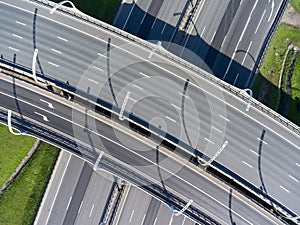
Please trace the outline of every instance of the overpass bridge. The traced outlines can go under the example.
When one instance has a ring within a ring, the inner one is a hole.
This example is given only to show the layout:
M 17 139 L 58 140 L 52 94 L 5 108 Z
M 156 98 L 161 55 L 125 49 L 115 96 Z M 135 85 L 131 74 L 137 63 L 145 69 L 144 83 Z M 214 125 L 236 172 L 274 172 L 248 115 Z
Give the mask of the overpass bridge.
M 127 120 L 143 126 L 147 129 L 193 155 L 202 163 L 214 157 L 224 143 L 229 143 L 212 163 L 213 166 L 225 172 L 239 182 L 248 185 L 256 192 L 270 199 L 293 216 L 299 215 L 299 179 L 300 151 L 299 127 L 295 125 L 253 99 L 249 111 L 246 111 L 249 95 L 245 92 L 227 84 L 196 67 L 169 53 L 160 47 L 149 43 L 102 22 L 65 7 L 59 9 L 53 14 L 48 13 L 55 4 L 47 1 L 13 1 L 1 0 L 1 40 L 0 49 L 2 65 L 8 68 L 17 68 L 27 72 L 29 76 L 31 72 L 32 56 L 35 49 L 39 49 L 37 60 L 37 75 L 39 79 L 65 89 L 77 96 L 86 98 L 117 114 L 123 109 L 123 117 Z M 121 140 L 128 146 L 135 148 L 126 138 Z M 76 138 L 76 130 L 73 126 L 73 133 Z M 76 121 L 76 112 L 72 119 Z M 1 106 L 6 103 L 1 101 Z

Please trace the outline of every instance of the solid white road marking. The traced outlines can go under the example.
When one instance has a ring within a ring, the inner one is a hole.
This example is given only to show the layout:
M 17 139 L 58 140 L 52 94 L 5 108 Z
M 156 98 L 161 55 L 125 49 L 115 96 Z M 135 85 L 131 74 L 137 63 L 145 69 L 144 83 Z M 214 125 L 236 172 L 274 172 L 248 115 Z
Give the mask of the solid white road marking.
M 130 223 L 133 217 L 134 211 L 135 210 L 133 210 L 130 217 L 129 222 Z
M 212 144 L 216 144 L 215 143 L 207 138 L 204 138 L 204 139 Z
M 47 117 L 47 116 L 44 115 L 38 112 L 33 112 L 36 114 L 42 117 L 44 121 L 48 122 L 49 121 Z
M 100 83 L 90 78 L 88 78 L 88 80 L 96 84 L 98 84 Z
M 229 119 L 225 117 L 220 114 L 219 113 L 219 117 L 227 121 L 227 122 L 231 122 L 230 121 Z
M 294 180 L 294 181 L 298 183 L 300 181 L 291 175 L 289 175 L 290 178 Z
M 145 12 L 143 17 L 140 23 L 141 24 L 142 24 L 147 14 L 147 12 Z
M 49 102 L 44 100 L 45 99 L 40 99 L 40 101 L 46 103 L 47 104 L 49 108 L 54 109 L 54 108 L 53 104 Z
M 11 49 L 11 50 L 19 52 L 19 50 L 10 46 L 9 45 L 9 49 Z
M 23 39 L 23 37 L 15 34 L 13 34 L 11 35 L 17 38 L 22 39 Z
M 66 209 L 67 211 L 69 207 L 72 199 L 72 196 L 71 196 L 67 205 Z
M 168 116 L 166 116 L 166 118 L 175 123 L 176 123 L 176 120 L 173 119 Z
M 89 219 L 91 217 L 94 207 L 94 205 L 93 203 L 91 210 L 89 214 Z
M 216 31 L 215 31 L 211 39 L 211 43 L 212 42 L 216 34 Z
M 254 5 L 251 11 L 247 21 L 245 25 L 241 35 L 239 39 L 235 49 L 233 53 L 233 56 L 232 56 L 225 73 L 223 77 L 223 81 L 226 76 L 229 70 L 234 59 L 239 45 L 241 41 L 242 40 L 246 30 L 248 26 L 253 12 L 256 7 L 256 6 L 258 2 L 258 0 L 256 0 Z
M 48 64 L 52 65 L 53 66 L 58 68 L 60 66 L 56 64 L 49 61 Z
M 251 148 L 250 151 L 257 156 L 259 156 L 259 154 L 253 150 Z
M 216 130 L 217 132 L 221 133 L 223 132 L 219 129 L 213 126 L 212 125 L 212 129 Z
M 248 163 L 244 161 L 242 161 L 244 164 L 251 168 L 253 168 L 253 166 Z
M 259 22 L 257 27 L 255 31 L 255 35 L 256 34 L 261 24 L 263 18 L 266 12 L 266 9 L 265 9 Z
M 178 106 L 172 103 L 171 105 L 175 108 L 179 110 L 180 110 L 182 109 Z
M 182 222 L 182 225 L 184 225 L 186 218 L 186 216 L 184 216 L 184 218 Z
M 22 26 L 26 26 L 26 24 L 19 21 L 16 21 L 16 23 L 22 25 Z
M 239 76 L 239 73 L 237 73 L 237 74 L 234 81 L 233 85 L 235 85 L 237 80 Z
M 144 219 L 145 221 L 146 214 L 144 214 L 141 224 L 142 225 L 144 224 Z
M 280 189 L 281 188 L 288 193 L 290 193 L 290 191 L 284 187 L 280 185 Z
M 79 214 L 83 204 L 83 202 L 82 200 L 79 208 L 78 213 Z
M 227 36 L 226 34 L 222 42 L 221 47 L 221 49 L 223 45 L 227 37 Z
M 57 38 L 63 41 L 68 42 L 68 40 L 59 36 L 57 36 Z
M 157 217 L 156 217 L 154 222 L 153 225 L 155 225 L 157 221 Z
M 273 13 L 275 4 L 274 0 L 272 0 L 271 11 L 269 18 L 268 19 L 268 23 L 270 21 Z
M 143 88 L 139 86 L 138 86 L 135 84 L 133 84 L 133 86 L 141 90 L 143 90 Z
M 247 56 L 252 45 L 253 41 L 251 41 L 246 52 L 242 62 L 242 66 L 243 65 Z
M 52 51 L 58 53 L 58 54 L 62 54 L 62 52 L 58 50 L 51 48 Z
M 204 27 L 201 33 L 200 37 L 202 37 L 205 31 L 206 27 Z
M 99 70 L 99 71 L 103 71 L 103 69 L 98 67 L 94 65 L 93 68 Z
M 257 141 L 258 140 L 267 145 L 268 143 L 261 139 L 262 138 L 257 137 Z
M 147 78 L 150 78 L 150 76 L 145 74 L 145 73 L 140 72 L 139 74 Z
M 65 167 L 62 175 L 61 176 L 61 177 L 58 187 L 57 187 L 55 195 L 49 211 L 49 213 L 45 224 L 48 224 L 49 219 L 52 212 L 53 207 L 57 197 L 59 191 L 62 184 L 62 182 L 64 178 L 65 174 L 69 164 L 72 154 L 69 154 L 69 157 L 67 163 Z
M 161 32 L 161 35 L 163 33 L 167 24 L 168 23 L 165 23 Z

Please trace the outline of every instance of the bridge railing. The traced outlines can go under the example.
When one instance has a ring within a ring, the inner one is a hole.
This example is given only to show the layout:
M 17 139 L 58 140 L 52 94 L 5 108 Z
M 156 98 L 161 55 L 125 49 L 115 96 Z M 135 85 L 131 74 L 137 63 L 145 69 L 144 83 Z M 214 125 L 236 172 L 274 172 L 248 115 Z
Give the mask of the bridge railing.
M 212 83 L 217 85 L 228 91 L 241 99 L 248 101 L 248 96 L 244 94 L 241 90 L 231 85 L 209 73 L 177 56 L 173 54 L 162 48 L 156 48 L 156 45 L 128 33 L 118 28 L 101 21 L 85 14 L 80 12 L 75 11 L 68 7 L 62 6 L 56 10 L 58 10 L 86 21 L 87 22 L 95 25 L 129 40 L 133 41 L 138 44 L 152 51 L 155 47 L 155 52 L 187 68 L 201 76 L 211 81 Z M 273 118 L 281 124 L 298 134 L 300 134 L 300 128 L 296 125 L 276 112 L 253 98 L 252 106 L 267 114 Z M 42 4 L 46 6 L 53 7 L 56 3 L 46 0 L 29 0 L 35 2 Z

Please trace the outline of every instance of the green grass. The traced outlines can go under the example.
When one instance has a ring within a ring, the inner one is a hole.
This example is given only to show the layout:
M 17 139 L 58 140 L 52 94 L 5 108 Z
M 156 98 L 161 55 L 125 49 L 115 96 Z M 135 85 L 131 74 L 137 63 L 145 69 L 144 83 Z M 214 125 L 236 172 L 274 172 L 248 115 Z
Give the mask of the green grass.
M 14 171 L 24 157 L 28 152 L 32 146 L 35 140 L 34 138 L 26 136 L 15 136 L 10 133 L 7 126 L 0 124 L 0 186 L 2 186 L 9 177 Z
M 42 143 L 39 149 L 25 168 L 23 172 L 17 179 L 11 187 L 6 193 L 3 198 L 0 202 L 0 225 L 28 225 L 33 223 L 35 217 L 41 200 L 52 171 L 59 153 L 58 149 L 46 143 Z
M 293 7 L 294 9 L 295 7 L 295 9 L 299 14 L 300 12 L 300 0 L 291 0 L 290 2 Z
M 278 82 L 284 57 L 289 44 L 293 44 L 300 47 L 300 29 L 295 27 L 284 24 L 281 24 L 276 31 L 267 51 L 263 60 L 262 64 L 260 68 L 260 73 L 257 78 L 253 88 L 254 96 L 260 100 L 269 107 L 274 109 L 276 104 L 277 96 L 277 92 Z M 288 118 L 299 125 L 300 124 L 299 117 L 299 112 L 297 112 L 297 105 L 299 104 L 300 92 L 299 94 L 300 65 L 299 58 L 297 61 L 292 79 L 292 98 L 290 108 L 290 112 Z M 264 92 L 262 99 L 258 97 Z M 298 3 L 300 0 L 297 0 Z
M 297 60 L 292 78 L 292 98 L 293 100 L 290 105 L 288 119 L 289 119 L 298 125 L 300 125 L 300 55 Z
M 105 22 L 112 24 L 113 21 L 121 2 L 121 0 L 74 0 L 72 1 L 79 10 L 93 17 Z M 62 0 L 54 0 L 54 2 L 59 2 Z

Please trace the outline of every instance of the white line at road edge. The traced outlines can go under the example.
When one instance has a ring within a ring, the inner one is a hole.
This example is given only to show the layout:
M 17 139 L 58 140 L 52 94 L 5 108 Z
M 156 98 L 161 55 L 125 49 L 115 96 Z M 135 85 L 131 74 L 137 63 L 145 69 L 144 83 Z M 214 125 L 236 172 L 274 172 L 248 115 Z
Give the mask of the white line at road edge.
M 49 219 L 55 202 L 59 191 L 63 180 L 67 169 L 71 158 L 72 154 L 69 154 L 69 156 L 66 166 L 65 164 L 65 168 L 61 177 L 61 179 L 58 187 L 55 194 L 52 204 L 50 208 L 48 216 L 45 224 L 48 224 Z
M 67 211 L 69 207 L 72 199 L 72 196 L 71 196 L 67 205 L 66 209 Z

